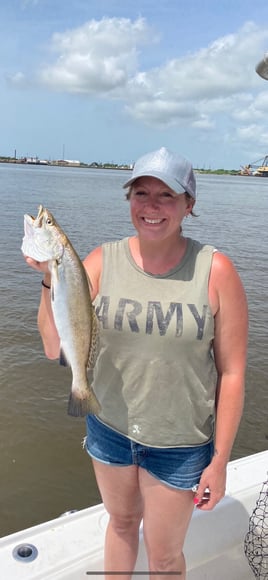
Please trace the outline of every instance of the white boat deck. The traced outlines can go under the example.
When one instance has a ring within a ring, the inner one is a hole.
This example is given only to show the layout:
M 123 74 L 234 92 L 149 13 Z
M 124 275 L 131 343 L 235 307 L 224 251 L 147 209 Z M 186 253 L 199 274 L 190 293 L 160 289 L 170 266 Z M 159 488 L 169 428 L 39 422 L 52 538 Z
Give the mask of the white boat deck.
M 2 580 L 69 580 L 104 579 L 103 568 L 103 547 L 104 535 L 108 517 L 102 504 L 100 504 L 10 535 L 0 539 L 0 576 Z M 255 506 L 264 481 L 267 479 L 268 459 L 268 451 L 230 462 L 228 466 L 227 495 L 212 512 L 202 512 L 195 510 L 190 527 L 185 547 L 185 552 L 187 563 L 187 580 L 253 580 L 254 576 L 244 554 L 244 539 L 249 527 L 249 519 Z M 137 578 L 148 579 L 146 559 L 141 528 L 140 547 L 136 568 Z M 17 557 L 21 544 L 26 552 L 28 546 L 37 551 L 37 557 L 31 561 L 31 557 Z

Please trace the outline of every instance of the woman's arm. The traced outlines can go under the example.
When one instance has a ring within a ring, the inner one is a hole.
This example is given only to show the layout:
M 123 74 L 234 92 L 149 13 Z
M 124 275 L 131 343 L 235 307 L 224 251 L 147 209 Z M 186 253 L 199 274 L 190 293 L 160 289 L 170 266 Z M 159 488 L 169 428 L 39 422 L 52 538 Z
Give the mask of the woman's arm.
M 217 502 L 224 496 L 226 481 L 226 469 L 242 415 L 244 399 L 244 386 L 247 350 L 248 316 L 246 296 L 239 276 L 232 262 L 225 256 L 217 252 L 213 257 L 213 261 L 209 286 L 210 299 L 215 318 L 214 356 L 218 375 L 216 408 L 215 449 L 214 456 L 208 468 L 203 472 L 197 495 L 200 500 L 204 494 L 205 488 L 208 487 L 210 491 L 209 501 L 200 504 L 200 509 L 212 509 Z
M 43 344 L 44 352 L 49 359 L 55 359 L 59 357 L 60 343 L 56 327 L 55 327 L 51 304 L 50 290 L 42 285 L 41 286 L 41 295 L 37 319 L 38 329 L 40 333 Z M 51 277 L 48 265 L 48 262 L 39 262 L 29 257 L 25 256 L 26 263 L 32 268 L 43 273 L 43 280 L 46 285 L 50 287 L 51 285 Z
M 91 291 L 91 298 L 93 302 L 99 291 L 101 274 L 102 270 L 102 247 L 97 247 L 86 257 L 83 263 L 87 273 L 90 281 Z

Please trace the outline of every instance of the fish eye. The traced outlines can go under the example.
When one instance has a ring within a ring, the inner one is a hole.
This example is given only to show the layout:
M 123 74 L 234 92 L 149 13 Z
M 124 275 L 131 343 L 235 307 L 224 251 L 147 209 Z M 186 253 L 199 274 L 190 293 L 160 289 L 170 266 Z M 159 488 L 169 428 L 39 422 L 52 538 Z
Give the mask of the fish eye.
M 49 225 L 53 225 L 53 222 L 51 218 L 47 218 L 46 222 L 48 226 Z

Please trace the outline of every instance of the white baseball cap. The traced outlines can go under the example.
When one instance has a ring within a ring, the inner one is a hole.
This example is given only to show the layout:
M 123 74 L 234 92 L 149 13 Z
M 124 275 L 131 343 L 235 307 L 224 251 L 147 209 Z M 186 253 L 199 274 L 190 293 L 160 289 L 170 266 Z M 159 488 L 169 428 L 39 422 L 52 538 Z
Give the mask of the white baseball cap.
M 196 199 L 196 182 L 192 166 L 190 162 L 176 153 L 171 152 L 167 148 L 163 147 L 158 150 L 149 153 L 139 158 L 135 164 L 132 173 L 132 177 L 123 185 L 123 189 L 129 187 L 138 177 L 148 176 L 158 178 L 177 194 L 181 194 L 186 192 L 194 199 Z

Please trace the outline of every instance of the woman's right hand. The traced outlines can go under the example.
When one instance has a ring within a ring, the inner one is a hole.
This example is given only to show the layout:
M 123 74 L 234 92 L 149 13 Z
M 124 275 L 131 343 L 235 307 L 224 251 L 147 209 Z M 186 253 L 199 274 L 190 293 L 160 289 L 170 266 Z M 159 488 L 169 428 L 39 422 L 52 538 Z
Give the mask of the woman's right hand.
M 50 275 L 49 263 L 48 261 L 42 262 L 37 261 L 29 257 L 24 255 L 25 262 L 32 268 L 37 271 L 42 272 L 45 274 L 49 274 Z

